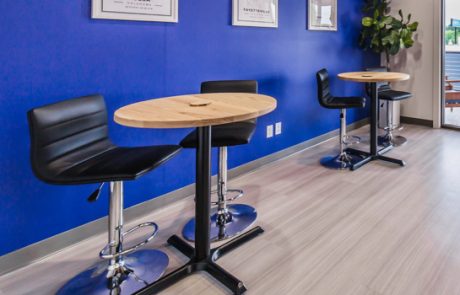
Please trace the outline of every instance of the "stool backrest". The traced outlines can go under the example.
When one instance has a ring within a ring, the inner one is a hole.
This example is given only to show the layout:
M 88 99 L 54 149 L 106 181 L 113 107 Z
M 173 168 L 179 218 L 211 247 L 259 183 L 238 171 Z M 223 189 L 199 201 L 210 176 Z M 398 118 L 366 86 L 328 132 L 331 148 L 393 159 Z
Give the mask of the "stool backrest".
M 330 100 L 334 98 L 330 92 L 329 77 L 328 71 L 326 69 L 322 69 L 316 73 L 317 84 L 318 94 L 317 98 L 321 106 L 326 107 L 328 108 Z
M 201 87 L 201 93 L 258 93 L 258 82 L 254 80 L 223 80 L 219 81 L 210 81 L 202 82 Z M 256 123 L 257 119 L 251 119 L 253 120 L 248 120 L 248 122 Z
M 201 84 L 201 93 L 221 93 L 228 92 L 233 93 L 231 92 L 238 93 L 258 93 L 258 85 L 257 81 L 253 80 L 225 80 L 223 81 L 206 81 Z
M 379 91 L 382 91 L 391 90 L 391 86 L 390 85 L 388 82 L 381 82 L 377 84 L 378 86 Z M 375 72 L 386 72 L 388 71 L 386 67 L 372 67 L 370 68 L 366 68 L 366 71 Z M 370 97 L 370 84 L 368 83 L 366 83 L 366 92 Z
M 105 103 L 103 97 L 99 95 L 93 95 L 84 97 L 76 98 L 30 110 L 28 113 L 28 118 L 31 142 L 31 160 L 33 170 L 37 177 L 45 181 L 50 182 L 54 181 L 53 177 L 58 172 L 60 167 L 69 167 L 69 165 L 81 163 L 82 161 L 94 156 L 112 145 L 108 137 L 107 114 Z

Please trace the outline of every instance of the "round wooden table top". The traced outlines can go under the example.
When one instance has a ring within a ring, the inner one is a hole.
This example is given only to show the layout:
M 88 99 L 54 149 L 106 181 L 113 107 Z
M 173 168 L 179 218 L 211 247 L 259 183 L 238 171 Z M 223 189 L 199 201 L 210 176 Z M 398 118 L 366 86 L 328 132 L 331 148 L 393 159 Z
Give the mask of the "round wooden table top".
M 264 95 L 248 93 L 210 93 L 208 94 L 198 94 L 177 96 L 154 99 L 144 101 L 125 106 L 117 110 L 114 115 L 114 120 L 118 123 L 125 126 L 143 128 L 181 128 L 210 126 L 236 122 L 252 119 L 269 113 L 275 109 L 277 105 L 277 101 L 272 97 Z
M 394 82 L 408 80 L 410 77 L 410 75 L 404 73 L 394 72 L 374 72 L 368 71 L 370 72 L 364 71 L 366 72 L 352 72 L 342 73 L 338 74 L 338 77 L 343 80 L 358 82 L 370 83 L 383 82 Z

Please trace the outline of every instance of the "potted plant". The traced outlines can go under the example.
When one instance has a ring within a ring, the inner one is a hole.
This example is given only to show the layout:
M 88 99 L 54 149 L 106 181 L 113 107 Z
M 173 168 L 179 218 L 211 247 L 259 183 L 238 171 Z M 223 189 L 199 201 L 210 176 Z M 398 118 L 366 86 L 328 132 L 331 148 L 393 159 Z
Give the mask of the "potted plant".
M 389 70 L 390 60 L 390 56 L 397 55 L 402 48 L 409 48 L 413 46 L 414 42 L 414 34 L 418 28 L 418 22 L 411 22 L 411 13 L 405 18 L 402 10 L 399 10 L 399 18 L 390 15 L 390 8 L 391 0 L 365 0 L 363 11 L 365 15 L 362 19 L 362 28 L 360 36 L 360 46 L 365 49 L 370 49 L 377 53 L 384 53 L 386 58 L 386 66 Z

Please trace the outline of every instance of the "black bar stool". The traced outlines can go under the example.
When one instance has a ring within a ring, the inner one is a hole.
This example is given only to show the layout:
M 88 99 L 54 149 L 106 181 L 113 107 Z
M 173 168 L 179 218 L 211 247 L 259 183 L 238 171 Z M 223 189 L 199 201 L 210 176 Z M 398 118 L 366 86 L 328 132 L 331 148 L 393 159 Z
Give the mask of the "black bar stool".
M 239 189 L 233 189 L 227 188 L 227 147 L 246 144 L 250 141 L 256 127 L 256 119 L 252 120 L 221 125 L 213 126 L 211 134 L 212 139 L 212 147 L 218 147 L 219 158 L 218 163 L 218 169 L 217 192 L 217 201 L 212 203 L 217 206 L 211 211 L 211 232 L 210 237 L 211 241 L 220 241 L 236 235 L 240 233 L 253 224 L 257 217 L 257 213 L 254 207 L 242 204 L 227 204 L 243 196 L 243 191 Z M 251 93 L 258 93 L 258 88 L 257 81 L 249 80 L 230 80 L 228 81 L 210 81 L 201 83 L 201 93 L 223 93 L 228 92 Z M 190 241 L 195 241 L 195 219 L 193 218 L 184 226 L 183 233 L 184 238 Z M 197 148 L 197 134 L 196 130 L 185 137 L 180 144 L 184 148 Z M 228 197 L 228 193 L 234 194 Z
M 390 107 L 391 103 L 408 99 L 412 97 L 411 93 L 401 91 L 393 90 L 390 85 L 390 83 L 378 83 L 379 103 L 380 106 L 382 100 L 386 105 L 387 111 L 386 113 L 387 117 L 386 117 L 388 126 L 385 127 L 386 134 L 378 137 L 378 144 L 382 146 L 400 146 L 406 143 L 407 139 L 402 136 L 393 134 L 394 130 L 403 128 L 400 126 L 394 126 L 392 125 L 394 113 Z M 366 71 L 381 72 L 386 72 L 388 71 L 386 67 L 377 67 L 375 68 L 367 68 Z M 369 95 L 370 93 L 370 86 L 366 84 L 366 90 Z
M 360 97 L 335 97 L 330 93 L 329 80 L 329 75 L 327 69 L 322 69 L 316 73 L 318 92 L 318 100 L 321 106 L 330 109 L 340 109 L 340 134 L 339 138 L 340 142 L 340 153 L 336 156 L 328 156 L 321 159 L 321 164 L 327 168 L 336 169 L 345 169 L 349 168 L 354 164 L 360 161 L 362 158 L 358 156 L 347 153 L 344 147 L 346 143 L 346 109 L 351 108 L 361 108 L 365 107 L 366 98 Z
M 159 250 L 136 250 L 153 239 L 158 230 L 158 226 L 152 222 L 143 223 L 126 231 L 123 228 L 123 181 L 136 179 L 167 161 L 180 151 L 180 146 L 171 145 L 144 147 L 118 147 L 111 142 L 108 135 L 107 113 L 103 96 L 94 95 L 69 100 L 34 109 L 28 112 L 31 143 L 31 161 L 34 174 L 47 184 L 70 185 L 100 183 L 98 188 L 87 200 L 91 202 L 96 201 L 105 182 L 110 182 L 109 225 L 108 245 L 100 252 L 100 257 L 104 260 L 78 275 L 68 282 L 59 290 L 57 294 L 130 294 L 157 280 L 164 272 L 169 262 L 167 255 Z M 134 231 L 144 227 L 152 227 L 152 234 L 144 241 L 128 249 L 123 249 L 123 240 Z

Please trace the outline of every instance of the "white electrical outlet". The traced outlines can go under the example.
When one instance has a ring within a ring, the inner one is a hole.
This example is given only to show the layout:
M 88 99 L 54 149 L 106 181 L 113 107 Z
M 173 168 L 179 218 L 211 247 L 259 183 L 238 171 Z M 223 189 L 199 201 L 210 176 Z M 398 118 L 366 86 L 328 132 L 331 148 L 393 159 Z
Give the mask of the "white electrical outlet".
M 273 125 L 268 125 L 266 131 L 266 138 L 272 138 L 274 135 Z
M 280 135 L 282 132 L 282 122 L 277 122 L 275 125 L 275 135 Z

